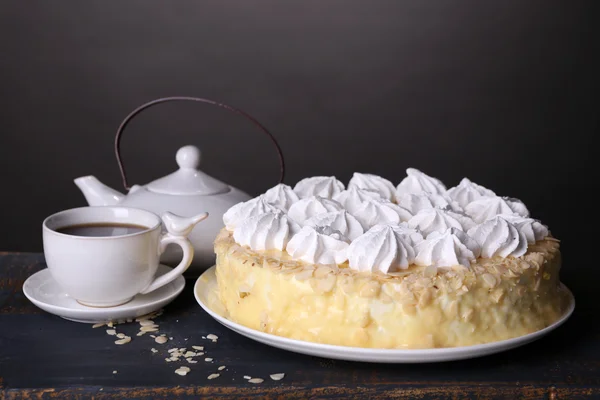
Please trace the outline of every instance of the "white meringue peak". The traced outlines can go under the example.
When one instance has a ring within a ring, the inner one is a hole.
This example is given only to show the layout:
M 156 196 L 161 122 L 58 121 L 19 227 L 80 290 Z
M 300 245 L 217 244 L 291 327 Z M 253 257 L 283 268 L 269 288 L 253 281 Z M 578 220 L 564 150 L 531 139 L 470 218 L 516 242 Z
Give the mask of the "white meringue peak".
M 467 178 L 463 178 L 458 185 L 447 190 L 448 197 L 455 201 L 463 208 L 473 201 L 485 196 L 492 197 L 497 196 L 493 191 L 486 188 L 471 181 Z
M 348 247 L 348 239 L 338 232 L 328 228 L 315 228 L 308 226 L 304 226 L 301 230 L 292 237 L 286 246 L 286 250 L 293 259 L 297 259 L 314 264 L 341 264 L 347 260 L 346 252 Z
M 537 241 L 542 240 L 548 236 L 549 232 L 548 228 L 539 221 L 535 219 L 526 217 L 522 217 L 517 215 L 507 214 L 499 214 L 498 216 L 503 218 L 509 222 L 516 226 L 519 231 L 524 234 L 529 244 L 533 244 Z
M 402 222 L 401 224 L 397 225 L 391 225 L 391 227 L 397 235 L 402 237 L 407 240 L 410 245 L 414 247 L 419 243 L 424 240 L 422 233 L 416 229 L 410 228 L 406 222 Z
M 312 217 L 305 221 L 304 224 L 315 228 L 320 227 L 329 227 L 334 230 L 338 231 L 348 239 L 353 240 L 364 233 L 361 223 L 353 216 L 343 209 L 342 211 L 335 211 L 323 214 L 319 214 Z
M 474 221 L 466 215 L 447 210 L 443 210 L 434 208 L 429 209 L 423 209 L 413 216 L 407 223 L 410 228 L 418 229 L 420 231 L 426 236 L 436 231 L 439 232 L 443 232 L 450 228 L 454 228 L 465 231 L 476 225 Z
M 354 173 L 347 187 L 334 177 L 320 176 L 303 179 L 292 188 L 284 184 L 278 184 L 256 198 L 234 205 L 223 216 L 223 221 L 237 243 L 255 250 L 287 250 L 292 258 L 315 264 L 339 264 L 348 260 L 351 268 L 359 271 L 392 272 L 407 268 L 411 264 L 438 267 L 467 266 L 478 257 L 520 257 L 527 253 L 528 246 L 550 235 L 548 227 L 530 217 L 527 207 L 518 199 L 497 196 L 494 192 L 465 178 L 457 185 L 447 190 L 441 181 L 413 168 L 407 168 L 405 177 L 395 189 L 390 181 L 373 174 Z
M 312 196 L 318 196 L 330 199 L 335 195 L 339 193 L 345 189 L 344 184 L 332 176 L 328 177 L 324 176 L 314 176 L 316 177 L 311 177 L 300 180 L 295 186 L 293 190 L 300 198 L 304 198 Z
M 378 193 L 383 198 L 389 201 L 393 201 L 394 200 L 396 188 L 390 181 L 377 175 L 355 172 L 348 184 L 348 189 L 355 188 L 372 191 Z
M 278 208 L 268 203 L 263 195 L 261 195 L 244 202 L 238 203 L 227 210 L 223 216 L 223 221 L 227 229 L 231 231 L 235 229 L 237 225 L 238 225 L 246 219 L 256 215 L 262 214 L 268 212 L 274 212 L 278 210 Z
M 413 215 L 424 209 L 429 209 L 433 208 L 446 209 L 454 211 L 462 211 L 462 208 L 454 201 L 445 195 L 424 193 L 415 194 L 413 193 L 407 193 L 397 197 L 396 201 L 398 205 L 410 211 Z
M 392 225 L 397 225 L 412 218 L 412 214 L 403 208 L 391 202 L 381 199 L 366 199 L 356 211 L 352 213 L 361 224 L 366 231 L 375 225 L 379 224 Z
M 524 204 L 520 200 L 512 198 L 495 196 L 485 196 L 471 202 L 465 207 L 465 211 L 475 222 L 480 223 L 492 218 L 497 215 L 502 214 L 511 214 L 525 217 L 529 217 L 529 212 Z
M 332 198 L 339 202 L 348 212 L 352 213 L 356 211 L 362 207 L 364 202 L 369 199 L 384 200 L 379 193 L 372 191 L 352 187 L 337 194 Z
M 292 205 L 288 211 L 289 217 L 299 224 L 304 224 L 305 221 L 317 215 L 337 211 L 343 211 L 343 206 L 336 201 L 327 198 L 316 196 L 311 196 L 309 197 L 303 198 Z
M 292 221 L 281 211 L 277 210 L 278 211 L 259 214 L 246 219 L 233 230 L 233 239 L 240 245 L 247 246 L 256 251 L 277 249 L 276 250 L 284 250 L 290 238 L 294 232 L 299 231 L 300 227 Z
M 272 205 L 285 211 L 289 210 L 292 204 L 299 201 L 299 197 L 293 190 L 290 186 L 283 184 L 279 184 L 266 191 L 263 195 L 266 202 Z
M 415 264 L 423 266 L 450 267 L 461 265 L 469 269 L 471 263 L 480 255 L 480 248 L 477 242 L 461 230 L 455 228 L 451 228 L 443 232 L 433 232 L 427 236 L 427 238 L 416 246 L 416 253 Z
M 445 185 L 438 179 L 427 175 L 419 170 L 412 168 L 406 169 L 407 177 L 402 180 L 396 189 L 396 198 L 407 193 L 411 193 L 416 194 L 425 192 L 426 193 L 443 194 L 447 191 Z
M 378 271 L 383 273 L 394 272 L 403 269 L 407 269 L 409 265 L 414 261 L 415 255 L 415 251 L 410 238 L 403 234 L 399 234 L 392 226 L 386 225 L 375 225 L 370 229 L 351 243 L 347 250 L 347 254 L 350 268 L 359 271 L 369 271 L 373 272 Z
M 501 216 L 496 216 L 469 230 L 468 235 L 474 239 L 481 248 L 481 256 L 484 258 L 491 258 L 497 256 L 504 258 L 511 256 L 514 257 L 520 257 L 526 253 L 528 246 L 527 238 L 517 227 L 505 219 Z

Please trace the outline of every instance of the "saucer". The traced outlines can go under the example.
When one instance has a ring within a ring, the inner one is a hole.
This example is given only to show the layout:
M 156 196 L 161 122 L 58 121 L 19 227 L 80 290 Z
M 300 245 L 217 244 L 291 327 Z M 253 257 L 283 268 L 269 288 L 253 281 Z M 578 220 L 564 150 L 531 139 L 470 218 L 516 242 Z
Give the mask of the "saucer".
M 156 311 L 172 301 L 181 293 L 185 286 L 185 280 L 181 275 L 170 283 L 148 294 L 138 294 L 132 300 L 125 304 L 113 307 L 102 308 L 88 307 L 81 304 L 66 294 L 53 278 L 48 269 L 44 269 L 28 277 L 23 286 L 23 291 L 26 297 L 35 305 L 45 311 L 71 321 L 86 323 L 92 323 L 103 322 L 120 319 L 135 318 Z M 160 264 L 157 271 L 157 276 L 163 275 L 173 268 Z

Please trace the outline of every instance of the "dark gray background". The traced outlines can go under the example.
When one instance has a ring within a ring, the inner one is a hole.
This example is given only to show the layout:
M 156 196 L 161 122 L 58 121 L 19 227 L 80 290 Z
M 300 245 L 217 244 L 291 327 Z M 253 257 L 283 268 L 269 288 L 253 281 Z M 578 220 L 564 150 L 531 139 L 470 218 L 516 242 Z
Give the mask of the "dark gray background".
M 443 179 L 450 187 L 466 176 L 502 194 L 518 197 L 561 238 L 568 255 L 593 242 L 580 229 L 592 229 L 593 205 L 588 189 L 595 186 L 592 135 L 598 124 L 598 27 L 593 1 L 388 1 L 204 1 L 190 2 L 128 1 L 3 1 L 0 5 L 0 167 L 2 176 L 0 250 L 40 251 L 42 218 L 56 211 L 86 204 L 71 180 L 91 173 L 114 188 L 122 189 L 112 148 L 115 129 L 128 112 L 147 100 L 168 95 L 192 95 L 218 99 L 251 113 L 278 137 L 288 164 L 287 184 L 306 176 L 334 174 L 346 182 L 354 171 L 373 172 L 398 183 L 409 165 Z M 135 119 L 123 137 L 123 152 L 132 183 L 144 183 L 175 170 L 174 154 L 181 145 L 196 144 L 203 149 L 202 170 L 256 195 L 277 182 L 277 159 L 268 141 L 242 118 L 214 108 L 192 104 L 171 104 L 157 107 Z

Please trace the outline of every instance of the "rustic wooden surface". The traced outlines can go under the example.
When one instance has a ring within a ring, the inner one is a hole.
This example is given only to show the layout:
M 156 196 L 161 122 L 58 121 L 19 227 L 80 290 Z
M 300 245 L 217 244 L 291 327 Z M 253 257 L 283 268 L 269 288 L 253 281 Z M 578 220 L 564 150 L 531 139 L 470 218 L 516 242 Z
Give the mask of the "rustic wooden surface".
M 335 361 L 286 352 L 257 343 L 228 330 L 209 317 L 195 302 L 192 292 L 193 281 L 189 280 L 183 293 L 156 319 L 161 331 L 175 339 L 164 346 L 153 343 L 149 336 L 137 337 L 138 324 L 119 325 L 119 330 L 132 335 L 132 342 L 120 347 L 113 343 L 115 338 L 106 334 L 104 328 L 92 329 L 90 325 L 70 322 L 37 309 L 24 296 L 21 289 L 25 279 L 45 266 L 42 254 L 0 253 L 0 398 L 62 399 L 69 398 L 123 399 L 210 398 L 372 398 L 377 399 L 400 398 L 422 399 L 451 398 L 544 398 L 555 399 L 600 398 L 600 325 L 597 313 L 597 282 L 579 271 L 563 274 L 563 280 L 573 291 L 577 300 L 577 310 L 567 323 L 543 339 L 518 349 L 478 359 L 423 365 L 382 365 Z M 166 350 L 171 347 L 189 347 L 202 344 L 215 362 L 189 365 L 192 370 L 185 378 L 173 372 L 178 364 L 164 362 Z M 265 378 L 264 384 L 252 385 L 243 379 L 244 375 Z M 228 367 L 213 381 L 206 378 L 222 364 Z M 282 381 L 270 381 L 269 374 L 281 372 L 287 374 Z M 218 334 L 217 344 L 200 338 L 210 333 Z M 150 347 L 161 349 L 159 353 L 151 354 Z

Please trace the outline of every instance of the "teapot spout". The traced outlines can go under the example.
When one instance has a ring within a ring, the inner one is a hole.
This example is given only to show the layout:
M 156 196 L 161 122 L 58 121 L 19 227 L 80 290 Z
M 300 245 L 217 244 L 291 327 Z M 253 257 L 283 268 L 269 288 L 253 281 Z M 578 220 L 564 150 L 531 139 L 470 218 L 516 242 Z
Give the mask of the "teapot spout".
M 124 197 L 124 195 L 117 191 L 105 185 L 93 176 L 83 176 L 85 177 L 80 177 L 74 180 L 75 183 L 83 193 L 87 201 L 90 206 L 104 206 L 115 205 L 121 202 Z

